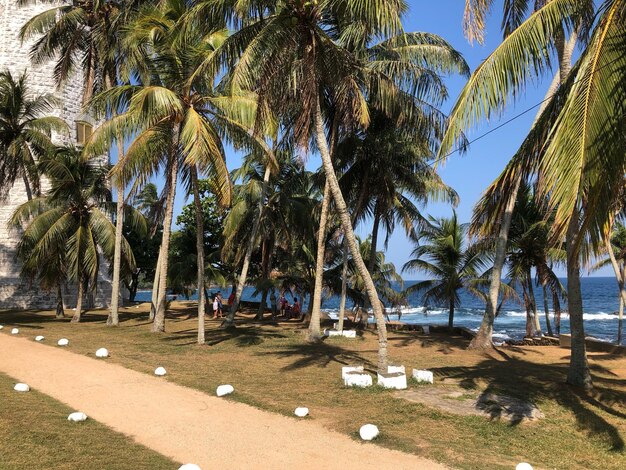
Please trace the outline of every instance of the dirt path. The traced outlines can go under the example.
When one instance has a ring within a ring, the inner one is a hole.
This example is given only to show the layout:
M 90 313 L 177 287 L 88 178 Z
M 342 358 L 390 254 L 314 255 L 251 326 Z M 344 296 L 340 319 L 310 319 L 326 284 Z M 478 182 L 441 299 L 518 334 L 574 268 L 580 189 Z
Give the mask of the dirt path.
M 428 460 L 369 444 L 361 444 L 344 435 L 330 431 L 311 421 L 293 419 L 259 410 L 243 404 L 228 401 L 171 383 L 164 379 L 133 371 L 117 365 L 75 354 L 66 349 L 36 343 L 32 340 L 0 334 L 0 371 L 62 402 L 121 433 L 130 436 L 138 442 L 176 461 L 196 463 L 204 470 L 215 468 L 250 469 L 255 468 L 288 469 L 295 468 L 356 470 L 389 468 L 400 469 L 441 469 L 446 467 Z M 355 429 L 363 423 L 355 423 Z

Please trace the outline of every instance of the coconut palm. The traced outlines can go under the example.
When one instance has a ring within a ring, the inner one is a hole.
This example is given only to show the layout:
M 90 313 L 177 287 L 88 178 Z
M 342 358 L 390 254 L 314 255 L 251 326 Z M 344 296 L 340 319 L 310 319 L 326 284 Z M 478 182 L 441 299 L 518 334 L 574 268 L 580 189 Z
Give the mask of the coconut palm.
M 0 75 L 0 196 L 4 196 L 13 186 L 17 180 L 21 178 L 24 184 L 28 200 L 39 195 L 40 187 L 40 180 L 37 165 L 37 160 L 48 153 L 53 149 L 51 138 L 51 132 L 67 132 L 67 126 L 61 118 L 46 115 L 51 112 L 55 103 L 54 97 L 50 95 L 44 95 L 32 96 L 28 88 L 26 71 L 15 78 L 9 71 L 2 71 Z
M 52 157 L 43 160 L 40 164 L 42 171 L 50 181 L 50 188 L 44 195 L 27 202 L 17 208 L 11 220 L 12 225 L 23 228 L 24 232 L 17 249 L 18 257 L 23 261 L 25 273 L 39 272 L 46 287 L 51 270 L 64 273 L 69 281 L 76 283 L 78 292 L 76 310 L 72 322 L 81 321 L 84 291 L 96 289 L 102 255 L 108 260 L 112 259 L 114 251 L 115 229 L 108 216 L 111 206 L 111 195 L 106 183 L 109 167 L 94 164 L 84 159 L 75 148 L 59 148 Z M 134 260 L 130 246 L 123 239 L 123 253 L 129 265 L 133 266 Z M 135 219 L 138 226 L 142 225 L 142 218 Z
M 447 306 L 449 310 L 448 329 L 453 330 L 455 308 L 460 305 L 459 291 L 462 289 L 479 298 L 484 299 L 485 295 L 481 289 L 486 283 L 487 278 L 485 274 L 490 258 L 486 251 L 485 246 L 479 243 L 468 243 L 467 239 L 469 224 L 459 224 L 456 213 L 450 218 L 444 218 L 436 219 L 429 216 L 429 223 L 419 230 L 415 239 L 416 246 L 411 255 L 412 259 L 403 266 L 402 271 L 422 272 L 431 278 L 420 282 L 406 288 L 407 295 L 414 292 L 422 293 L 423 303 L 427 307 L 432 303 L 441 303 Z
M 239 89 L 258 91 L 261 105 L 277 112 L 284 109 L 297 111 L 287 116 L 294 134 L 294 141 L 304 148 L 313 139 L 321 156 L 330 191 L 343 226 L 350 250 L 363 276 L 379 327 L 379 368 L 386 371 L 387 355 L 386 329 L 375 286 L 361 257 L 351 224 L 350 216 L 336 177 L 329 147 L 323 110 L 331 110 L 338 128 L 366 127 L 369 121 L 369 113 L 363 93 L 367 87 L 373 101 L 377 101 L 383 110 L 388 111 L 396 104 L 393 97 L 401 94 L 401 88 L 393 78 L 411 78 L 425 69 L 392 76 L 399 70 L 377 63 L 368 67 L 352 51 L 360 39 L 365 44 L 369 38 L 388 37 L 401 31 L 401 16 L 406 8 L 404 2 L 387 2 L 331 1 L 319 2 L 261 2 L 257 8 L 234 10 L 243 27 L 226 41 L 219 54 L 209 60 L 206 66 L 214 69 L 231 63 L 235 64 L 230 75 L 231 83 Z M 207 17 L 224 13 L 215 5 L 224 6 L 230 2 L 202 2 L 197 9 L 198 16 Z M 406 45 L 405 54 L 414 53 L 412 36 L 406 35 L 396 40 Z M 424 47 L 416 54 L 421 57 L 429 56 Z M 352 25 L 343 30 L 332 25 Z

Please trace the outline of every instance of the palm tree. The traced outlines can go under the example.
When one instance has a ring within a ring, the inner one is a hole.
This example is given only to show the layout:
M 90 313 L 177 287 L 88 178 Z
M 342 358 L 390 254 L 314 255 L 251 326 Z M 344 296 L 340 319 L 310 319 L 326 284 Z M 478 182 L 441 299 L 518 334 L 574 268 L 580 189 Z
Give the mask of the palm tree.
M 452 331 L 454 324 L 454 318 L 455 308 L 460 305 L 459 291 L 462 289 L 479 298 L 484 299 L 484 293 L 480 288 L 485 285 L 487 279 L 484 272 L 489 261 L 484 245 L 467 242 L 469 224 L 459 224 L 455 212 L 451 218 L 444 218 L 436 219 L 429 216 L 429 223 L 418 232 L 415 240 L 416 246 L 411 255 L 412 259 L 404 265 L 402 271 L 421 272 L 428 275 L 431 279 L 418 282 L 406 289 L 406 293 L 422 292 L 424 305 L 428 306 L 431 302 L 442 303 L 448 306 L 449 310 L 448 328 Z
M 284 109 L 292 111 L 287 117 L 294 134 L 294 141 L 303 148 L 313 139 L 322 158 L 325 173 L 350 250 L 363 276 L 379 327 L 379 370 L 387 372 L 387 341 L 383 315 L 374 283 L 359 252 L 349 213 L 335 174 L 327 137 L 323 111 L 331 108 L 339 128 L 368 127 L 369 113 L 363 94 L 365 87 L 371 91 L 371 97 L 381 104 L 382 109 L 389 111 L 396 102 L 392 97 L 402 94 L 397 82 L 389 78 L 414 77 L 410 73 L 394 77 L 394 70 L 365 66 L 348 46 L 360 39 L 365 43 L 368 38 L 388 37 L 401 31 L 401 16 L 406 8 L 404 2 L 386 2 L 332 1 L 320 2 L 261 2 L 258 7 L 235 12 L 243 27 L 226 41 L 219 54 L 209 60 L 207 66 L 216 69 L 228 63 L 236 63 L 229 78 L 234 87 L 258 92 L 261 107 L 277 111 Z M 204 2 L 199 5 L 196 12 L 198 16 L 207 17 L 224 13 L 213 2 Z M 397 40 L 411 46 L 410 36 L 404 36 Z M 331 25 L 353 25 L 344 31 Z
M 41 63 L 51 60 L 55 60 L 54 79 L 60 85 L 75 73 L 82 72 L 83 80 L 83 102 L 87 103 L 93 94 L 99 91 L 109 89 L 117 84 L 121 76 L 125 61 L 121 49 L 120 30 L 134 12 L 136 1 L 122 2 L 115 0 L 101 0 L 89 2 L 72 2 L 68 4 L 55 5 L 31 18 L 21 29 L 20 36 L 23 40 L 33 37 L 37 38 L 32 48 L 31 57 L 35 63 Z M 123 221 L 125 200 L 124 187 L 120 182 L 116 182 L 117 194 L 115 251 L 113 259 L 113 276 L 110 314 L 107 320 L 108 325 L 115 326 L 119 324 L 118 312 L 120 293 L 122 253 Z M 122 136 L 118 134 L 117 139 L 118 163 L 124 161 L 124 142 Z M 112 107 L 109 111 L 116 115 L 118 109 Z M 27 3 L 34 0 L 23 0 Z
M 24 184 L 28 201 L 39 195 L 40 187 L 40 180 L 37 165 L 37 160 L 48 154 L 52 149 L 51 135 L 52 131 L 61 132 L 67 132 L 67 126 L 61 118 L 46 115 L 52 111 L 55 102 L 53 97 L 49 95 L 32 96 L 27 85 L 27 76 L 26 71 L 16 78 L 8 71 L 2 71 L 0 75 L 0 195 L 5 195 L 13 186 L 17 180 L 21 178 Z
M 108 167 L 95 165 L 84 159 L 75 148 L 59 148 L 52 157 L 43 160 L 40 164 L 42 171 L 50 180 L 50 188 L 44 196 L 32 199 L 17 208 L 11 220 L 12 225 L 23 228 L 24 232 L 18 246 L 18 257 L 23 261 L 25 272 L 34 272 L 41 269 L 45 281 L 48 277 L 47 267 L 36 268 L 50 264 L 50 269 L 67 274 L 68 280 L 76 283 L 78 292 L 76 310 L 71 322 L 80 322 L 85 290 L 92 290 L 96 288 L 101 262 L 101 254 L 110 261 L 114 252 L 115 229 L 107 214 L 111 207 L 111 195 L 106 183 Z M 135 262 L 130 247 L 123 239 L 123 253 L 131 267 Z M 139 227 L 143 218 L 136 218 Z

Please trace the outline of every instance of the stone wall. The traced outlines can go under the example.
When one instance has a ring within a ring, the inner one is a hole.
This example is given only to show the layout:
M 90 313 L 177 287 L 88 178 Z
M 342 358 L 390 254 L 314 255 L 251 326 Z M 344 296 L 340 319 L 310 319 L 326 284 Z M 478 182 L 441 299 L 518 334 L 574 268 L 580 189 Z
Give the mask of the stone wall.
M 10 70 L 15 77 L 27 70 L 29 90 L 35 95 L 48 94 L 54 95 L 59 104 L 51 114 L 60 117 L 68 124 L 69 132 L 53 136 L 54 142 L 68 144 L 75 142 L 77 120 L 94 122 L 91 118 L 82 114 L 82 74 L 78 73 L 57 89 L 53 77 L 54 63 L 36 64 L 31 63 L 29 53 L 33 40 L 22 44 L 18 36 L 20 28 L 36 14 L 54 7 L 56 3 L 35 1 L 25 6 L 18 6 L 17 0 L 0 0 L 0 70 Z M 15 258 L 15 251 L 19 238 L 19 233 L 7 225 L 16 207 L 27 200 L 24 184 L 20 180 L 9 192 L 8 197 L 0 202 L 0 308 L 36 308 L 44 309 L 53 308 L 56 304 L 56 292 L 48 293 L 43 291 L 36 285 L 30 285 L 20 278 L 20 267 Z M 108 274 L 108 266 L 103 262 L 95 297 L 87 301 L 93 306 L 108 306 L 111 294 L 111 280 Z M 67 287 L 64 292 L 66 305 L 72 307 L 75 302 L 75 288 Z M 108 164 L 108 156 L 102 156 L 101 163 Z M 44 180 L 41 184 L 45 191 L 46 184 Z

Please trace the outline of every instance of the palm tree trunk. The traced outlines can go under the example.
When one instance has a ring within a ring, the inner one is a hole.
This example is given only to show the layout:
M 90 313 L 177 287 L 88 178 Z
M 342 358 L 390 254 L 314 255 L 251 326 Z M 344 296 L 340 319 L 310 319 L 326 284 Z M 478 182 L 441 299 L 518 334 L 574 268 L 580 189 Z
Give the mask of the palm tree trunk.
M 190 172 L 193 191 L 196 227 L 197 272 L 198 312 L 198 321 L 197 344 L 205 344 L 205 303 L 206 301 L 204 293 L 205 278 L 204 245 L 204 230 L 202 204 L 200 198 L 197 168 L 193 165 Z
M 578 244 L 579 240 L 579 222 L 578 211 L 575 210 L 567 230 L 566 241 L 567 263 L 567 277 L 568 307 L 570 320 L 571 338 L 571 354 L 567 382 L 574 386 L 589 389 L 593 388 L 592 381 L 587 361 L 583 315 L 583 303 L 580 284 L 580 260 Z
M 231 308 L 222 325 L 222 328 L 234 327 L 235 314 L 238 310 L 244 286 L 247 279 L 247 274 L 254 249 L 256 236 L 259 228 L 262 214 L 265 204 L 265 197 L 270 178 L 271 170 L 268 163 L 265 170 L 260 197 L 259 199 L 256 217 L 254 221 L 249 240 L 247 245 L 241 272 L 238 279 L 235 299 Z
M 535 335 L 542 336 L 542 333 L 538 316 L 536 300 L 534 293 L 534 289 L 532 285 L 533 282 L 531 273 L 529 268 L 527 275 L 528 277 L 528 291 L 531 309 L 533 325 L 534 332 L 532 333 Z
M 124 189 L 122 183 L 118 180 L 117 195 L 116 216 L 115 239 L 112 286 L 111 307 L 106 324 L 110 326 L 119 326 L 119 308 L 120 286 L 121 258 L 121 249 L 123 233 Z M 118 140 L 118 161 L 124 158 L 123 152 L 122 141 Z
M 31 185 L 26 174 L 23 175 L 23 180 L 28 201 L 31 201 L 33 197 L 31 186 Z
M 626 302 L 626 291 L 624 287 L 626 283 L 626 267 L 623 271 L 619 266 L 613 250 L 609 236 L 606 241 L 606 249 L 617 280 L 620 298 L 618 321 L 618 328 L 617 345 L 621 344 L 622 328 L 623 307 Z
M 161 250 L 161 262 L 159 278 L 159 288 L 156 313 L 152 327 L 152 332 L 165 332 L 165 326 L 166 303 L 167 285 L 167 278 L 169 246 L 171 235 L 171 228 L 173 216 L 174 204 L 178 174 L 178 139 L 181 125 L 177 123 L 174 128 L 173 133 L 174 137 L 170 157 L 172 159 L 170 171 L 170 189 L 167 195 L 166 202 L 166 208 L 163 226 L 163 230 Z
M 493 326 L 501 283 L 501 277 L 506 257 L 508 237 L 510 227 L 517 196 L 521 183 L 521 173 L 518 173 L 502 217 L 500 228 L 496 244 L 494 263 L 490 281 L 489 295 L 486 304 L 485 313 L 478 332 L 469 345 L 468 349 L 488 349 L 493 347 L 492 342 Z
M 343 331 L 344 326 L 345 310 L 347 291 L 347 283 L 348 261 L 348 248 L 346 240 L 344 238 L 343 247 L 343 259 L 342 276 L 341 293 L 339 310 L 338 329 L 339 331 Z
M 525 337 L 529 338 L 533 336 L 533 323 L 531 317 L 531 305 L 530 299 L 528 294 L 527 283 L 525 280 L 522 284 L 523 296 L 524 302 L 524 306 L 526 313 L 526 321 L 525 326 L 526 332 Z
M 377 243 L 380 221 L 379 205 L 377 200 L 374 211 L 374 217 L 371 242 L 369 262 L 368 263 L 368 269 L 371 274 L 373 274 L 375 267 L 376 263 L 377 251 Z
M 375 286 L 361 255 L 352 227 L 352 222 L 344 199 L 339 186 L 329 151 L 325 133 L 319 98 L 318 95 L 315 99 L 314 118 L 316 141 L 323 164 L 325 173 L 345 234 L 349 248 L 358 270 L 363 279 L 369 300 L 372 305 L 377 324 L 379 348 L 378 353 L 378 370 L 382 373 L 386 373 L 388 369 L 387 335 L 385 322 Z
M 622 333 L 624 305 L 626 304 L 626 293 L 625 289 L 626 283 L 626 264 L 624 264 L 622 268 L 622 278 L 623 282 L 622 287 L 620 301 L 620 305 L 618 315 L 618 325 L 617 344 L 621 346 L 622 340 Z
M 545 280 L 542 284 L 542 289 L 544 308 L 546 323 L 547 331 L 549 336 L 551 337 L 553 336 L 553 332 L 549 316 L 549 307 L 548 296 L 547 298 L 548 293 L 547 288 Z
M 257 313 L 255 318 L 258 320 L 263 320 L 264 316 L 267 306 L 267 302 L 268 290 L 266 289 L 262 289 L 262 296 Z
M 324 190 L 317 241 L 317 249 L 314 293 L 312 300 L 312 307 L 309 327 L 308 332 L 308 341 L 315 342 L 320 340 L 321 336 L 320 316 L 322 287 L 323 283 L 324 261 L 326 234 L 326 228 L 330 203 L 330 187 L 328 181 L 326 181 Z
M 160 268 L 162 260 L 162 244 L 159 249 L 159 253 L 156 266 L 151 296 L 151 305 L 149 317 L 149 321 L 153 321 L 156 313 L 157 307 L 158 298 L 160 281 Z
M 79 277 L 77 297 L 76 310 L 71 320 L 72 323 L 76 323 L 81 321 L 82 306 L 83 302 L 84 285 L 84 281 L 82 276 Z
M 61 283 L 59 283 L 61 282 L 57 283 L 57 296 L 56 317 L 57 319 L 64 318 L 64 312 L 63 297 Z
M 455 308 L 454 301 L 450 299 L 449 306 L 449 312 L 448 329 L 451 334 L 453 332 L 454 324 L 454 318 Z
M 561 314 L 561 310 L 559 298 L 556 289 L 552 290 L 553 307 L 554 311 L 555 332 L 558 337 L 560 334 Z

